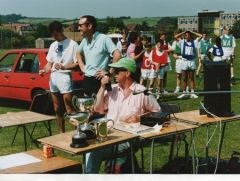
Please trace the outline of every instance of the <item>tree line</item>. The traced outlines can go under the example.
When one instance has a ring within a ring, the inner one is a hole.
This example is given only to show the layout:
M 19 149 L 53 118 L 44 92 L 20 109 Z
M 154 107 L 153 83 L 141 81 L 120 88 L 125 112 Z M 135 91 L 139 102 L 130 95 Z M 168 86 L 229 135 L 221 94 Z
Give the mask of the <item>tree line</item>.
M 15 48 L 31 48 L 35 47 L 35 39 L 43 37 L 50 37 L 48 30 L 47 24 L 40 24 L 42 23 L 34 25 L 34 31 L 30 33 L 27 33 L 23 35 L 20 35 L 9 30 L 3 29 L 0 30 L 0 49 Z M 167 32 L 168 41 L 172 40 L 174 31 L 177 29 L 177 17 L 163 17 L 158 20 L 156 24 L 150 26 L 148 22 L 143 18 L 141 23 L 136 24 L 136 31 L 152 31 L 157 37 L 159 30 Z M 122 16 L 117 18 L 112 17 L 108 17 L 104 19 L 98 19 L 98 23 L 97 30 L 105 34 L 110 33 L 120 32 L 122 30 L 127 28 L 127 26 L 124 22 L 124 20 L 132 18 L 129 16 Z M 15 14 L 9 15 L 0 15 L 0 25 L 11 22 L 12 23 L 17 23 L 18 21 L 27 17 L 21 15 Z M 232 29 L 232 33 L 236 38 L 240 38 L 240 19 L 234 23 Z M 78 19 L 74 19 L 72 23 L 72 31 L 78 31 Z M 67 23 L 63 26 L 69 26 Z M 65 21 L 62 22 L 65 23 Z

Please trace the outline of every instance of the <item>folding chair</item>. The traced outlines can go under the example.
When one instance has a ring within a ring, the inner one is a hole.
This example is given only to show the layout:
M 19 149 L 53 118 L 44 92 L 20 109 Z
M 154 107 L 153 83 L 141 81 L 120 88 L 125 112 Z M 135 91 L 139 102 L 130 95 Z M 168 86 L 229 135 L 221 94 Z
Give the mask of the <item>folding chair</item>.
M 187 158 L 189 153 L 188 152 L 188 147 L 189 145 L 187 141 L 186 140 L 186 135 L 183 133 L 172 136 L 167 136 L 160 138 L 156 138 L 154 142 L 157 143 L 162 144 L 171 142 L 170 151 L 168 160 L 169 162 L 173 160 L 173 156 L 174 148 L 176 142 L 183 141 L 185 144 L 185 158 Z M 162 112 L 166 112 L 167 113 L 172 114 L 176 113 L 181 112 L 180 106 L 178 104 L 164 103 L 160 103 L 160 105 Z M 144 170 L 144 155 L 143 151 L 144 143 L 145 142 L 147 141 L 145 140 L 142 141 L 141 153 L 142 157 L 141 159 L 142 166 L 142 170 Z

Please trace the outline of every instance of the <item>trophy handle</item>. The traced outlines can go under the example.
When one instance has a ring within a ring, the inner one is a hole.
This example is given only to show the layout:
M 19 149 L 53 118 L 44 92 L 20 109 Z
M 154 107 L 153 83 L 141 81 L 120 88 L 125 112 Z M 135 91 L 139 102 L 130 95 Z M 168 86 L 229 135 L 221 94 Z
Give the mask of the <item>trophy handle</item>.
M 107 123 L 109 122 L 113 122 L 112 123 L 111 127 L 107 128 L 110 129 L 114 128 L 114 120 L 110 119 L 109 120 L 108 118 Z
M 72 104 L 75 111 L 79 112 L 80 110 L 78 104 L 78 97 L 75 95 L 73 95 L 72 100 Z

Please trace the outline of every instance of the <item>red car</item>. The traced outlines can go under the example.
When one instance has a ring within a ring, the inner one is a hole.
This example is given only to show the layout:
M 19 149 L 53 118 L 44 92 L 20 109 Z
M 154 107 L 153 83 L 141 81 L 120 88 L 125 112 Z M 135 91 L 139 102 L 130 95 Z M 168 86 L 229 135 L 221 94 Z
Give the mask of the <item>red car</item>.
M 46 57 L 48 50 L 46 49 L 21 49 L 19 50 L 12 50 L 7 52 L 0 60 L 0 97 L 4 98 L 19 99 L 17 100 L 31 101 L 35 94 L 43 93 L 49 90 L 49 74 L 45 74 L 44 76 L 40 76 L 38 73 L 40 69 L 44 68 L 47 62 Z M 84 77 L 82 72 L 78 71 L 73 71 L 72 75 L 73 77 L 74 88 L 79 88 L 80 84 Z

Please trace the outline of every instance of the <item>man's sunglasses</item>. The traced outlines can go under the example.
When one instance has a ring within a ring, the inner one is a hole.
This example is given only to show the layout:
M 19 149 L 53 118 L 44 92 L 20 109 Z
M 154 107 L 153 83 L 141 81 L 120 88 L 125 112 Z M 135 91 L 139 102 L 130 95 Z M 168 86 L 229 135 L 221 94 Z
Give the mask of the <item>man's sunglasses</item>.
M 129 71 L 127 69 L 123 68 L 115 68 L 114 71 L 115 74 L 119 74 L 119 72 L 124 72 Z
M 86 24 L 88 24 L 86 21 L 85 23 L 79 24 L 77 25 L 80 27 Z

